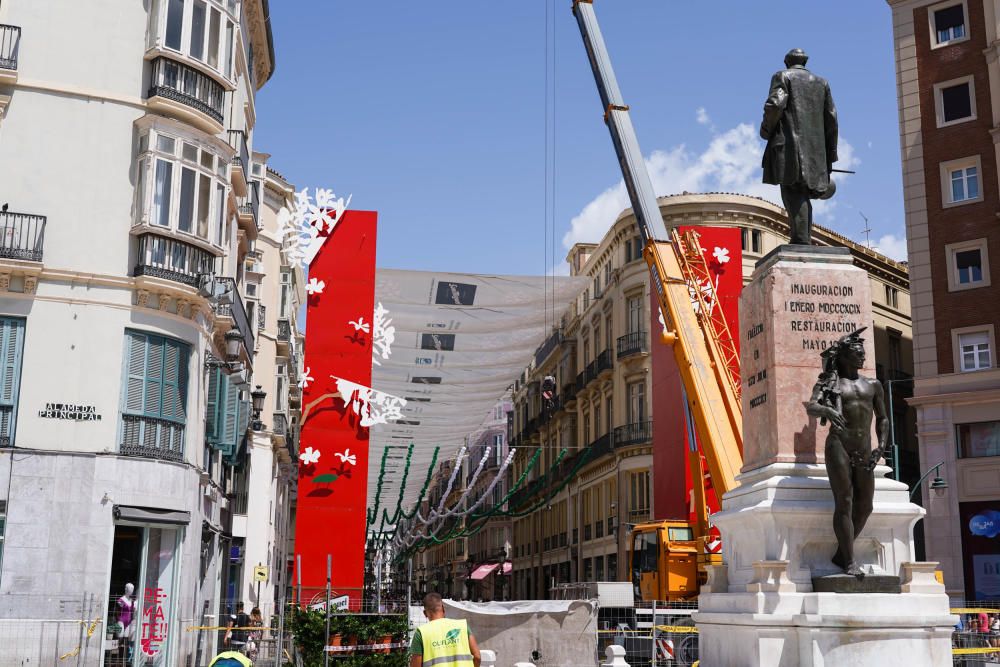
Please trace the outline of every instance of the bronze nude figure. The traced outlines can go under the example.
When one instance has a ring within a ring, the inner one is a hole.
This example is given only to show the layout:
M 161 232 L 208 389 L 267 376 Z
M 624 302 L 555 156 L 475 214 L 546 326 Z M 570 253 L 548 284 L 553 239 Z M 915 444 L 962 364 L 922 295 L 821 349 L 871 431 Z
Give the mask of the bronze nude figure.
M 835 184 L 829 177 L 837 160 L 838 126 L 836 111 L 827 81 L 804 68 L 808 57 L 802 49 L 793 49 L 784 57 L 785 68 L 772 76 L 768 98 L 765 103 L 760 135 L 767 143 L 762 163 L 764 183 L 780 185 L 782 201 L 788 215 L 791 244 L 811 245 L 812 208 L 811 199 L 827 199 L 835 193 Z
M 858 374 L 866 361 L 861 328 L 841 338 L 822 353 L 823 371 L 814 387 L 806 410 L 809 415 L 819 418 L 821 425 L 829 421 L 830 428 L 825 445 L 826 467 L 835 503 L 833 525 L 839 547 L 832 561 L 849 575 L 864 577 L 864 572 L 855 560 L 854 541 L 861 532 L 872 512 L 875 483 L 874 467 L 885 454 L 889 423 L 884 401 L 884 391 L 879 381 Z M 879 445 L 873 450 L 871 444 L 871 429 L 873 417 Z

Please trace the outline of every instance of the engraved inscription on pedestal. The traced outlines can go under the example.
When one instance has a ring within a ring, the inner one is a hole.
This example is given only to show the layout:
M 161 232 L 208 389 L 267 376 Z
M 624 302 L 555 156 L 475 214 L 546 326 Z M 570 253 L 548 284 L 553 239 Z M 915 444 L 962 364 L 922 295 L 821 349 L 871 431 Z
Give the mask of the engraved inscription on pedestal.
M 853 266 L 848 255 L 818 256 L 815 261 L 770 262 L 760 267 L 741 295 L 740 312 L 742 403 L 744 419 L 744 472 L 775 462 L 823 463 L 823 437 L 817 437 L 816 420 L 804 416 L 803 405 L 815 381 L 816 358 L 833 340 L 872 323 L 869 279 L 864 271 Z M 872 343 L 867 340 L 868 360 L 875 358 Z M 873 368 L 865 368 L 865 374 L 874 376 Z

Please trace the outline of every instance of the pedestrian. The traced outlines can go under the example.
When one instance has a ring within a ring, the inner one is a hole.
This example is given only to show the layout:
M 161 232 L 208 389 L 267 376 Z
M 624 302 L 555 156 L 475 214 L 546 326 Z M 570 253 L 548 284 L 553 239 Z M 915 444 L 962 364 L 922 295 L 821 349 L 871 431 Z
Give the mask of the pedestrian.
M 247 628 L 250 622 L 250 617 L 244 612 L 244 602 L 238 601 L 236 607 L 236 614 L 231 614 L 224 639 L 224 644 L 233 650 L 244 652 L 246 647 L 248 632 Z
M 410 657 L 410 667 L 423 667 L 427 665 L 442 665 L 446 667 L 480 667 L 480 652 L 475 638 L 469 630 L 467 620 L 447 619 L 441 595 L 429 592 L 423 599 L 423 613 L 429 622 L 416 629 L 409 651 Z
M 258 607 L 254 607 L 250 614 L 249 627 L 256 628 L 260 628 L 248 632 L 246 648 L 245 654 L 253 661 L 256 661 L 260 648 L 260 644 L 263 633 L 262 629 L 264 625 L 261 611 Z

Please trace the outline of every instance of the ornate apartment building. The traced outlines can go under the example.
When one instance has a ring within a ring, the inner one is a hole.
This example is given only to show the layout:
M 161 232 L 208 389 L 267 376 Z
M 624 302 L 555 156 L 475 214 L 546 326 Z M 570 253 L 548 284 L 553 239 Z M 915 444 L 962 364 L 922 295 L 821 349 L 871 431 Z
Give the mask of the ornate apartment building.
M 907 238 L 913 289 L 915 390 L 910 403 L 916 407 L 922 471 L 947 483 L 923 486 L 928 560 L 939 562 L 949 594 L 957 598 L 994 599 L 1000 596 L 1000 553 L 996 538 L 1000 507 L 1000 370 L 997 362 L 996 331 L 1000 325 L 1000 286 L 993 284 L 991 261 L 1000 247 L 998 167 L 998 133 L 1000 129 L 1000 4 L 992 0 L 888 0 L 892 13 Z
M 529 484 L 511 500 L 527 515 L 513 520 L 513 598 L 545 598 L 551 583 L 627 580 L 628 525 L 656 518 L 688 518 L 689 501 L 685 488 L 685 434 L 679 380 L 656 361 L 672 354 L 660 341 L 659 328 L 654 322 L 648 273 L 634 217 L 629 209 L 620 214 L 599 244 L 576 244 L 567 255 L 571 274 L 587 276 L 589 283 L 514 386 L 510 445 L 519 449 L 511 480 L 518 478 L 539 446 L 542 454 L 528 475 Z M 813 242 L 850 248 L 856 264 L 870 274 L 875 316 L 873 331 L 879 376 L 894 393 L 893 422 L 904 480 L 917 473 L 916 450 L 912 422 L 901 399 L 910 370 L 910 333 L 907 266 L 817 225 Z M 759 258 L 788 239 L 788 225 L 782 208 L 758 198 L 732 194 L 685 194 L 658 198 L 667 228 L 682 226 L 737 228 L 745 283 Z M 546 376 L 555 380 L 551 409 L 544 410 L 541 394 Z
M 265 174 L 266 154 L 254 152 L 255 96 L 274 71 L 274 55 L 267 0 L 150 0 L 136 4 L 105 0 L 83 3 L 3 1 L 0 10 L 0 341 L 3 359 L 0 411 L 0 468 L 7 483 L 0 486 L 0 618 L 17 618 L 20 636 L 0 640 L 0 662 L 50 661 L 79 647 L 79 620 L 100 618 L 100 626 L 79 653 L 80 664 L 184 665 L 216 649 L 214 641 L 182 629 L 221 617 L 237 599 L 272 613 L 276 586 L 283 585 L 294 441 L 294 391 L 288 393 L 298 366 L 295 316 L 302 299 L 300 273 L 282 269 L 272 206 L 290 191 L 281 178 Z M 258 563 L 268 571 L 259 586 L 248 583 Z M 44 631 L 30 619 L 46 619 L 67 631 Z

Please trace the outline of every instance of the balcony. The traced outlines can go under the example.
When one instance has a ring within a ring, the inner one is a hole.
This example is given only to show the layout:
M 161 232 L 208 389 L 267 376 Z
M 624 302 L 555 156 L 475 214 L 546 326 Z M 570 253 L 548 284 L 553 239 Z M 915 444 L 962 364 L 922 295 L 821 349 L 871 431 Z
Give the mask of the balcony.
M 123 414 L 119 453 L 126 456 L 133 456 L 172 461 L 183 461 L 185 424 L 167 420 L 136 415 Z
M 536 368 L 540 368 L 553 352 L 556 350 L 563 339 L 561 331 L 557 330 L 548 337 L 537 350 L 535 354 L 535 364 Z
M 271 432 L 275 438 L 280 440 L 279 444 L 286 443 L 289 439 L 288 421 L 286 415 L 283 413 L 273 413 L 272 418 Z
M 616 347 L 617 358 L 620 359 L 639 354 L 648 353 L 646 332 L 642 331 L 637 331 L 629 333 L 617 338 Z
M 584 390 L 588 382 L 586 369 L 576 376 L 575 389 L 575 393 L 578 394 Z
M 588 461 L 593 461 L 600 457 L 610 453 L 613 447 L 612 442 L 612 434 L 608 433 L 598 438 L 590 444 L 591 449 Z
M 151 64 L 150 87 L 147 92 L 147 103 L 152 108 L 182 117 L 210 134 L 220 134 L 223 129 L 223 116 L 225 95 L 224 88 L 212 78 L 187 65 L 163 56 L 154 59 Z
M 250 172 L 250 155 L 246 140 L 246 133 L 241 130 L 228 130 L 228 139 L 230 146 L 236 149 L 236 153 L 232 159 L 231 178 L 234 193 L 238 196 L 242 197 L 247 195 Z
M 239 198 L 238 210 L 241 227 L 246 226 L 251 238 L 256 238 L 257 232 L 259 228 L 259 182 L 250 179 L 246 196 Z
M 146 276 L 174 281 L 196 288 L 201 274 L 214 273 L 216 259 L 214 255 L 198 247 L 181 241 L 151 233 L 138 236 L 136 265 L 133 272 L 135 276 Z
M 228 285 L 231 296 L 231 304 L 225 305 L 220 303 L 215 306 L 215 312 L 217 317 L 230 319 L 242 335 L 244 348 L 248 358 L 252 361 L 254 352 L 254 336 L 247 317 L 245 306 L 234 279 L 226 277 L 221 277 L 216 280 L 222 284 Z
M 614 428 L 614 447 L 616 448 L 649 443 L 652 439 L 652 421 L 645 421 L 641 422 L 631 423 Z
M 0 24 L 0 84 L 14 84 L 17 80 L 18 54 L 21 28 L 16 26 Z
M 648 508 L 646 509 L 630 510 L 627 515 L 628 523 L 633 524 L 645 522 L 649 520 L 650 516 L 650 512 Z
M 568 409 L 575 403 L 577 391 L 575 382 L 568 382 L 562 386 L 561 398 L 562 396 L 562 407 Z
M 43 216 L 10 212 L 0 212 L 0 258 L 34 262 L 42 262 L 42 257 L 44 234 L 47 218 Z
M 598 355 L 598 356 L 595 360 L 595 371 L 594 378 L 598 377 L 607 372 L 610 372 L 613 368 L 613 357 L 610 349 L 606 349 Z

